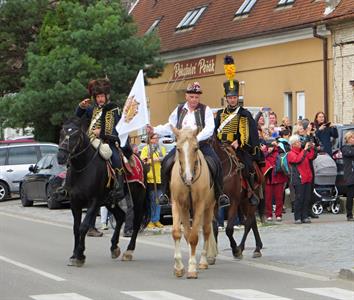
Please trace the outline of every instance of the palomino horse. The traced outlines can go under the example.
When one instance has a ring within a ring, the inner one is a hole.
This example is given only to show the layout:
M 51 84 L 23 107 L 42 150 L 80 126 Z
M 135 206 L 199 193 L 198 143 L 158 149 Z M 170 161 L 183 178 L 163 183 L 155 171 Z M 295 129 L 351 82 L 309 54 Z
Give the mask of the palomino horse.
M 71 203 L 71 209 L 74 221 L 73 229 L 74 235 L 74 247 L 73 254 L 70 258 L 69 265 L 76 266 L 82 266 L 85 262 L 85 237 L 93 218 L 96 218 L 96 214 L 100 206 L 105 205 L 109 211 L 113 214 L 116 220 L 116 226 L 111 241 L 111 258 L 118 258 L 120 254 L 120 249 L 118 245 L 120 229 L 125 219 L 125 212 L 121 209 L 117 200 L 109 196 L 110 188 L 107 183 L 109 182 L 109 176 L 107 163 L 92 146 L 85 130 L 84 126 L 79 118 L 75 117 L 65 122 L 62 128 L 60 137 L 58 157 L 59 164 L 68 164 L 68 171 L 65 186 L 68 191 Z M 137 182 L 129 183 L 129 188 L 133 202 L 134 210 L 134 224 L 133 233 L 131 238 L 127 250 L 123 255 L 123 260 L 131 260 L 135 247 L 137 235 L 140 228 L 146 223 L 147 217 L 147 206 L 145 194 L 145 187 L 141 184 Z M 82 214 L 82 209 L 87 207 L 87 212 L 85 218 L 81 222 Z
M 242 166 L 240 162 L 237 158 L 234 151 L 230 145 L 221 143 L 214 137 L 213 140 L 213 147 L 215 151 L 220 159 L 222 165 L 224 180 L 224 193 L 230 197 L 230 205 L 228 211 L 227 224 L 225 232 L 229 240 L 233 255 L 236 258 L 242 258 L 242 253 L 244 249 L 247 236 L 250 230 L 252 229 L 255 239 L 256 247 L 252 256 L 256 258 L 261 256 L 262 243 L 258 229 L 255 213 L 256 213 L 257 207 L 249 203 L 248 196 L 248 191 L 243 183 L 241 174 Z M 233 227 L 235 218 L 237 218 L 239 209 L 244 218 L 244 225 L 245 227 L 243 236 L 239 247 L 233 237 L 234 229 Z M 263 175 L 256 166 L 258 181 L 255 192 L 259 194 L 262 187 Z
M 202 153 L 198 147 L 197 134 L 197 130 L 188 129 L 179 130 L 173 127 L 173 131 L 176 137 L 176 149 L 175 163 L 172 169 L 172 173 L 170 186 L 172 207 L 173 225 L 172 235 L 175 242 L 174 268 L 174 272 L 177 277 L 182 277 L 184 274 L 184 268 L 180 246 L 180 242 L 182 233 L 181 226 L 182 221 L 184 232 L 184 236 L 190 247 L 190 254 L 188 266 L 187 278 L 198 278 L 197 268 L 196 249 L 198 242 L 198 233 L 202 227 L 204 242 L 199 265 L 199 269 L 208 269 L 208 258 L 215 258 L 217 254 L 217 250 L 215 238 L 212 232 L 212 223 L 215 201 L 214 192 L 207 163 Z M 189 222 L 192 218 L 192 223 Z

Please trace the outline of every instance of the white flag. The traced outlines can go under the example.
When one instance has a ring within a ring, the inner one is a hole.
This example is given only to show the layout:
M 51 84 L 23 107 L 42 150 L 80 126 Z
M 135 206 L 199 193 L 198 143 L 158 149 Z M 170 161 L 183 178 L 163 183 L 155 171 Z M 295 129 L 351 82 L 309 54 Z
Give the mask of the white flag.
M 143 72 L 144 71 L 140 70 L 132 88 L 126 101 L 123 110 L 121 118 L 119 122 L 116 127 L 121 142 L 121 146 L 125 146 L 129 133 L 133 131 L 138 130 L 144 127 L 149 124 L 148 115 L 147 103 L 146 99 L 144 81 Z

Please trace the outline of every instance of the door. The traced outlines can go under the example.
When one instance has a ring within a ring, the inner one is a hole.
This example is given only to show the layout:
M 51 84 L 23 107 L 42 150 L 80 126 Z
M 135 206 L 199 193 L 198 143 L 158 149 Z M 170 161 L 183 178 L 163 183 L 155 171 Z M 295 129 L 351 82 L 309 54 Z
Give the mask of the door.
M 8 181 L 11 186 L 11 192 L 18 192 L 19 188 L 19 183 L 23 178 L 29 171 L 28 169 L 31 164 L 35 164 L 37 161 L 37 152 L 35 146 L 20 146 L 16 147 L 10 147 L 8 153 L 8 161 L 6 167 L 5 165 L 5 170 Z

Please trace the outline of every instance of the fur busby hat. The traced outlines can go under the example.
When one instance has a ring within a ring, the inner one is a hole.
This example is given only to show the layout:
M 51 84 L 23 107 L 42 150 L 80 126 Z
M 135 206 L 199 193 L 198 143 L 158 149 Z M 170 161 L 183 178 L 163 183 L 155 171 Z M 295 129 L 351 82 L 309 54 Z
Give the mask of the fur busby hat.
M 202 92 L 201 87 L 199 82 L 192 82 L 194 83 L 188 84 L 186 91 L 186 93 L 193 94 L 202 94 Z
M 97 79 L 95 80 L 91 80 L 88 85 L 88 90 L 89 94 L 91 97 L 95 97 L 100 94 L 105 94 L 106 96 L 110 94 L 110 90 L 111 86 L 110 81 L 107 79 Z
M 236 70 L 233 57 L 227 54 L 224 58 L 224 69 L 226 77 L 228 80 L 223 83 L 225 94 L 225 96 L 238 96 L 239 94 L 239 83 L 238 81 L 234 79 Z

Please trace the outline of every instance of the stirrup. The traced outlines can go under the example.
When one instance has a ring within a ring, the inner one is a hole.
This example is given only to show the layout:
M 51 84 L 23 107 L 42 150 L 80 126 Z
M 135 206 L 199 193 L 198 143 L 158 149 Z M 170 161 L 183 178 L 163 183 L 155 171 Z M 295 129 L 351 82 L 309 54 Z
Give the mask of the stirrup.
M 226 207 L 230 205 L 230 201 L 229 197 L 225 194 L 221 194 L 218 199 L 218 204 L 219 208 Z
M 159 199 L 159 204 L 161 205 L 165 205 L 169 203 L 169 198 L 167 194 L 162 194 L 160 195 L 158 201 Z
M 250 204 L 256 206 L 258 206 L 259 202 L 259 200 L 257 196 L 253 193 L 252 194 L 252 195 L 249 199 Z

